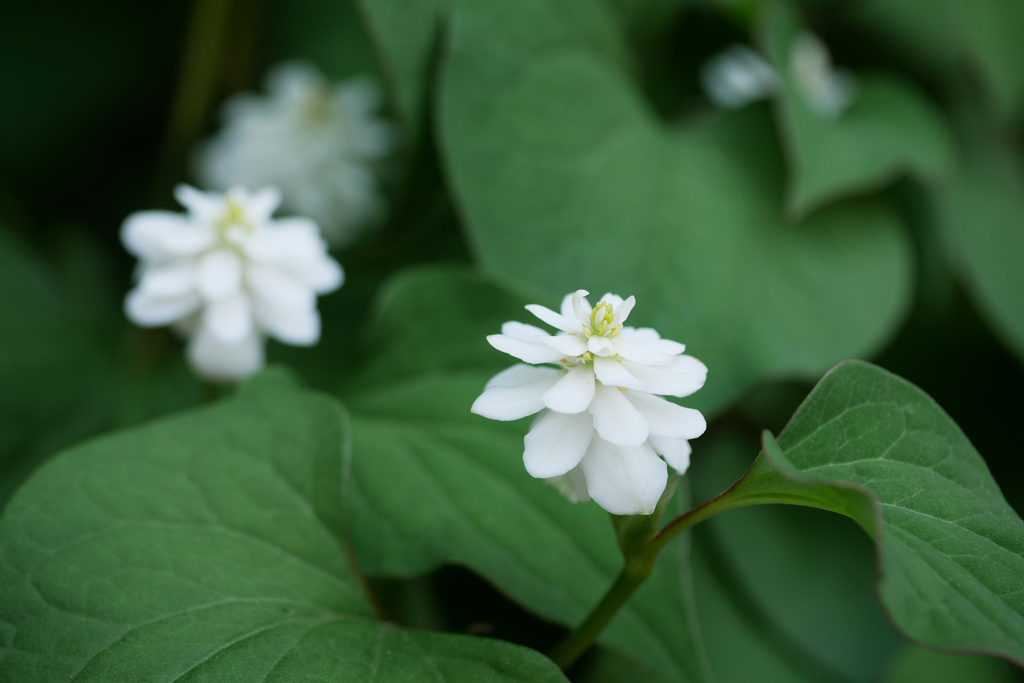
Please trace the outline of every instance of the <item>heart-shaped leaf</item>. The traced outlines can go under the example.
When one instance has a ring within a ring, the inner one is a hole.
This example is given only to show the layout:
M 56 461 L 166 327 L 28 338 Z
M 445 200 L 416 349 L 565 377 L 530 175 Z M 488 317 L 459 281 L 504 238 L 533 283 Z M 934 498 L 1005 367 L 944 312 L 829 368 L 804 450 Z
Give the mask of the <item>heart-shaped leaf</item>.
M 1024 524 L 1004 499 L 985 464 L 955 423 L 923 391 L 881 369 L 862 362 L 847 362 L 832 370 L 807 398 L 777 441 L 765 432 L 765 452 L 727 495 L 749 502 L 783 502 L 831 510 L 852 518 L 876 541 L 880 568 L 878 591 L 893 624 L 912 639 L 937 648 L 988 653 L 1021 663 L 1024 657 Z
M 331 399 L 298 390 L 282 377 L 266 377 L 245 386 L 238 397 L 209 408 L 101 439 L 62 454 L 43 467 L 15 496 L 0 521 L 0 611 L 4 645 L 0 679 L 30 683 L 48 681 L 255 681 L 295 683 L 318 680 L 361 681 L 565 681 L 553 664 L 534 651 L 493 640 L 401 630 L 376 618 L 345 551 L 342 470 L 348 451 L 349 429 L 344 411 Z
M 805 215 L 828 201 L 881 187 L 907 172 L 926 180 L 934 180 L 950 171 L 953 164 L 953 143 L 945 123 L 935 107 L 911 85 L 893 76 L 877 74 L 857 74 L 854 98 L 847 109 L 834 116 L 820 114 L 809 104 L 791 67 L 794 45 L 803 30 L 795 11 L 783 2 L 766 12 L 762 41 L 781 78 L 782 89 L 776 100 L 777 113 L 789 161 L 789 179 L 787 191 L 787 209 L 795 215 Z
M 557 297 L 579 288 L 637 296 L 636 323 L 655 327 L 663 335 L 682 342 L 714 371 L 695 403 L 710 413 L 726 405 L 758 378 L 771 373 L 817 374 L 841 358 L 871 351 L 891 332 L 908 299 L 909 249 L 896 218 L 885 206 L 861 202 L 836 205 L 795 226 L 781 215 L 782 160 L 764 108 L 696 120 L 674 129 L 657 120 L 642 101 L 629 73 L 572 17 L 562 0 L 524 0 L 514 3 L 461 0 L 453 13 L 448 56 L 442 68 L 441 137 L 451 176 L 480 258 L 487 270 L 530 283 Z
M 1019 160 L 1010 153 L 1010 149 L 976 108 L 962 108 L 959 123 L 963 150 L 961 167 L 950 183 L 935 189 L 932 196 L 944 235 L 947 255 L 969 287 L 981 311 L 995 330 L 1020 358 L 1024 359 L 1024 268 L 1020 262 L 1024 250 L 1024 175 Z
M 523 465 L 523 438 L 530 420 L 499 424 L 470 413 L 470 407 L 490 377 L 516 361 L 490 347 L 484 339 L 506 321 L 528 319 L 524 306 L 528 301 L 463 270 L 434 268 L 404 273 L 384 289 L 370 345 L 377 350 L 364 378 L 342 391 L 353 415 L 353 543 L 362 564 L 370 575 L 413 576 L 447 562 L 471 567 L 529 610 L 570 627 L 580 622 L 611 584 L 623 563 L 608 515 L 593 503 L 572 504 L 542 481 L 529 477 Z M 686 544 L 677 544 L 663 552 L 653 574 L 603 634 L 601 641 L 642 661 L 666 681 L 709 681 L 706 659 L 693 616 Z

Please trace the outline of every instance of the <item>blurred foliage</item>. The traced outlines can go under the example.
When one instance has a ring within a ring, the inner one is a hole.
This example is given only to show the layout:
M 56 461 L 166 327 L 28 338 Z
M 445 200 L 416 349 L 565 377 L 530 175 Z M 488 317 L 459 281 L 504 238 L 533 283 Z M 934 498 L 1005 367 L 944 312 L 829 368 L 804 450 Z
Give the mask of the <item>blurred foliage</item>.
M 194 21 L 204 3 L 61 2 L 6 7 L 0 33 L 0 501 L 54 452 L 91 437 L 196 406 L 233 390 L 201 385 L 184 365 L 181 342 L 168 331 L 132 329 L 120 311 L 135 266 L 118 242 L 119 224 L 130 211 L 171 205 L 169 183 L 191 180 L 191 147 L 216 129 L 218 104 L 237 92 L 259 88 L 268 65 L 291 59 L 309 60 L 334 79 L 372 72 L 389 86 L 391 114 L 402 126 L 402 152 L 385 172 L 390 211 L 383 224 L 340 254 L 348 282 L 321 302 L 323 337 L 317 348 L 270 347 L 271 361 L 288 366 L 308 385 L 341 398 L 352 415 L 351 539 L 383 602 L 410 626 L 493 636 L 545 652 L 593 604 L 619 567 L 611 526 L 595 505 L 571 506 L 520 467 L 522 424 L 485 423 L 467 410 L 488 377 L 507 363 L 482 340 L 505 320 L 526 320 L 523 302 L 551 304 L 576 287 L 638 295 L 637 320 L 683 342 L 710 367 L 708 385 L 690 401 L 713 417 L 676 502 L 708 500 L 740 477 L 757 455 L 759 429 L 779 433 L 824 371 L 846 357 L 866 358 L 916 384 L 942 406 L 980 453 L 1011 507 L 1024 511 L 1024 460 L 1016 426 L 1024 409 L 1024 188 L 1021 137 L 1024 67 L 1017 44 L 1024 25 L 1021 0 L 519 0 L 259 0 L 226 3 L 224 28 L 209 35 L 212 58 L 198 63 L 209 93 L 194 100 L 195 129 L 177 134 L 172 114 L 192 87 L 182 68 Z M 992 657 L 943 655 L 901 640 L 874 595 L 873 545 L 851 521 L 818 510 L 758 507 L 716 517 L 668 549 L 650 581 L 569 677 L 579 681 L 1021 681 L 1021 671 Z M 47 541 L 57 547 L 85 524 L 105 529 L 114 515 L 207 514 L 166 489 L 163 439 L 206 450 L 204 425 L 253 408 L 295 427 L 312 411 L 337 411 L 334 400 L 275 385 L 287 400 L 260 398 L 259 380 L 222 404 L 88 444 L 56 460 L 23 488 L 0 525 L 4 572 L 40 567 L 45 595 L 73 602 L 82 582 L 117 570 L 101 560 L 120 551 L 117 534 L 57 567 L 19 538 L 49 513 L 64 530 Z M 715 111 L 700 92 L 700 67 L 736 41 L 753 45 L 784 72 L 791 38 L 802 26 L 823 37 L 837 64 L 858 74 L 859 96 L 837 120 L 815 117 L 789 80 L 773 100 L 738 111 Z M 274 525 L 273 513 L 307 504 L 258 462 L 210 460 L 191 472 L 260 522 L 256 537 L 328 532 Z M 539 656 L 502 643 L 419 634 L 437 652 L 492 661 L 511 655 L 559 680 Z M 208 556 L 190 555 L 188 570 L 225 579 L 246 575 L 229 547 Z M 83 622 L 36 604 L 40 638 L 78 632 Z M 38 661 L 3 659 L 18 680 L 42 680 Z M 93 645 L 143 613 L 125 611 L 90 636 Z M 301 480 L 313 488 L 344 478 L 330 466 Z M 132 662 L 126 647 L 98 665 L 109 675 Z M 267 575 L 304 600 L 312 583 Z M 288 452 L 328 462 L 332 444 Z M 182 598 L 168 585 L 147 619 Z M 34 600 L 26 586 L 4 619 Z M 329 516 L 337 526 L 344 504 L 334 492 Z M 329 661 L 329 647 L 309 651 Z

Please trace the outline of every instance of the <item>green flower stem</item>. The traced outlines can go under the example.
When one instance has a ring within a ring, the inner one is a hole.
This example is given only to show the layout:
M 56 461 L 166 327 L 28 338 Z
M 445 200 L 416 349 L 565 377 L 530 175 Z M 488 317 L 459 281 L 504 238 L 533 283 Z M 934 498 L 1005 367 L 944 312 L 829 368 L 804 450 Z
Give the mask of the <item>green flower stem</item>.
M 744 476 L 735 484 L 724 492 L 674 519 L 658 532 L 657 527 L 662 513 L 675 490 L 678 477 L 671 480 L 653 515 L 613 517 L 624 559 L 623 568 L 602 599 L 582 623 L 549 654 L 550 658 L 564 670 L 573 664 L 594 642 L 607 625 L 649 575 L 660 552 L 672 539 L 702 521 L 727 510 L 758 504 L 787 504 L 828 509 L 821 501 L 808 496 L 795 489 L 791 491 L 778 490 L 777 480 L 768 476 L 773 467 L 763 458 L 759 457 Z

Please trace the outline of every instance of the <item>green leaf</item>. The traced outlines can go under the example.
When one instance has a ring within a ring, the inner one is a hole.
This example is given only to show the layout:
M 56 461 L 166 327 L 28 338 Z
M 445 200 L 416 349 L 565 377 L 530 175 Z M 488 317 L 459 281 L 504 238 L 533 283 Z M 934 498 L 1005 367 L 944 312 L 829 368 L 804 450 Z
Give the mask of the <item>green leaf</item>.
M 1011 664 L 993 658 L 976 655 L 950 655 L 922 648 L 907 647 L 891 668 L 889 674 L 883 679 L 883 683 L 961 683 L 967 681 L 974 683 L 1010 683 L 1019 680 Z
M 998 334 L 1020 358 L 1024 360 L 1024 270 L 1019 256 L 1024 253 L 1024 172 L 1010 145 L 975 108 L 960 111 L 958 125 L 962 143 L 962 162 L 957 174 L 947 185 L 935 189 L 932 198 L 943 234 L 947 256 L 968 286 L 979 309 Z
M 512 3 L 460 2 L 453 24 L 442 90 L 442 140 L 457 194 L 482 263 L 489 271 L 534 284 L 554 298 L 582 287 L 597 294 L 609 291 L 638 298 L 631 322 L 655 327 L 662 335 L 684 343 L 713 370 L 704 390 L 694 397 L 697 406 L 710 412 L 723 408 L 760 377 L 773 373 L 818 374 L 841 358 L 868 353 L 890 334 L 907 302 L 910 275 L 908 246 L 894 213 L 877 203 L 850 202 L 828 208 L 796 226 L 784 219 L 780 208 L 782 161 L 764 108 L 694 120 L 674 130 L 653 118 L 624 68 L 599 51 L 565 17 L 559 0 L 528 0 Z
M 895 76 L 869 73 L 857 75 L 857 94 L 849 108 L 833 119 L 816 113 L 807 103 L 789 70 L 789 62 L 793 41 L 803 29 L 794 9 L 784 4 L 777 4 L 768 12 L 762 29 L 764 46 L 782 79 L 782 91 L 776 102 L 777 114 L 789 161 L 789 180 L 787 190 L 787 210 L 800 217 L 835 199 L 877 189 L 908 173 L 930 182 L 948 173 L 953 165 L 953 142 L 942 116 L 930 102 L 910 84 Z
M 1024 524 L 1006 502 L 983 461 L 953 421 L 921 390 L 881 369 L 862 362 L 847 362 L 832 370 L 811 393 L 776 442 L 766 431 L 764 452 L 730 494 L 749 502 L 782 502 L 826 509 L 851 517 L 876 541 L 880 566 L 879 595 L 892 623 L 913 640 L 937 648 L 989 653 L 1020 663 L 1024 657 Z
M 392 92 L 398 111 L 411 139 L 415 139 L 419 130 L 430 81 L 431 63 L 444 10 L 453 0 L 355 0 L 365 20 L 367 31 L 377 46 L 378 56 Z
M 930 66 L 944 76 L 955 78 L 966 62 L 980 76 L 993 102 L 1001 113 L 1009 115 L 1017 111 L 1024 102 L 1024 60 L 1020 60 L 1018 40 L 1024 28 L 1024 4 L 1002 0 L 868 0 L 855 5 L 854 14 L 871 29 L 887 38 L 899 50 Z
M 329 79 L 344 79 L 376 72 L 377 65 L 373 51 L 351 0 L 308 0 L 304 2 L 275 2 L 270 5 L 266 23 L 267 33 L 265 42 L 271 63 L 283 60 L 305 59 L 314 62 Z
M 502 424 L 471 414 L 469 409 L 489 378 L 516 361 L 488 346 L 484 335 L 496 333 L 504 321 L 527 319 L 526 299 L 459 269 L 426 268 L 404 273 L 385 288 L 369 345 L 377 350 L 363 378 L 342 391 L 353 416 L 353 543 L 366 573 L 378 576 L 415 576 L 446 562 L 469 566 L 528 609 L 548 619 L 572 627 L 581 621 L 612 583 L 622 563 L 608 515 L 593 503 L 573 505 L 542 481 L 529 477 L 522 463 L 523 439 L 530 420 Z M 680 543 L 664 551 L 652 575 L 603 634 L 601 642 L 629 654 L 657 672 L 661 681 L 709 681 L 706 660 L 693 617 L 686 544 Z
M 565 681 L 554 665 L 535 652 L 497 641 L 402 630 L 377 620 L 345 553 L 342 472 L 348 453 L 349 430 L 345 413 L 334 400 L 296 389 L 286 378 L 270 375 L 246 385 L 235 398 L 209 408 L 101 439 L 62 454 L 43 467 L 16 495 L 0 521 L 0 612 L 5 640 L 0 679 L 23 681 L 181 681 L 192 680 L 291 682 L 325 680 Z
M 698 612 L 717 683 L 743 683 L 747 681 L 876 681 L 902 640 L 888 623 L 874 593 L 875 564 L 872 542 L 848 519 L 817 510 L 784 505 L 756 506 L 716 516 L 696 527 L 693 555 Z M 750 465 L 755 437 L 741 438 L 735 432 L 714 430 L 696 444 L 692 470 L 696 499 L 703 500 L 727 488 Z M 735 656 L 742 648 L 744 657 Z
M 112 411 L 109 361 L 91 335 L 81 329 L 58 279 L 46 264 L 15 236 L 0 227 L 0 506 L 35 464 L 55 450 L 93 433 L 103 425 Z

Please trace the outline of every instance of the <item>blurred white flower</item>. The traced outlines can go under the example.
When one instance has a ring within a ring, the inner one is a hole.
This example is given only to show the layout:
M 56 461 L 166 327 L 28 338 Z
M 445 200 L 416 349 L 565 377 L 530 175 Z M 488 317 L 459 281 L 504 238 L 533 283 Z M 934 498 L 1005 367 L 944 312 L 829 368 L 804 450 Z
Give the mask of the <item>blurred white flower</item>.
M 856 95 L 857 88 L 855 77 L 848 71 L 833 68 L 830 54 L 826 45 L 815 35 L 803 32 L 793 41 L 790 52 L 789 70 L 797 88 L 810 108 L 821 116 L 833 118 L 841 114 L 852 102 Z
M 659 454 L 680 473 L 688 468 L 690 448 L 687 440 L 703 434 L 707 423 L 697 410 L 681 407 L 656 395 L 688 396 L 703 386 L 708 369 L 699 361 L 683 354 L 684 345 L 660 337 L 654 329 L 623 326 L 636 301 L 608 293 L 592 308 L 585 298 L 587 292 L 580 290 L 564 298 L 560 314 L 536 304 L 526 308 L 538 318 L 562 332 L 554 336 L 539 328 L 518 322 L 505 322 L 501 334 L 488 336 L 489 344 L 531 365 L 517 364 L 492 378 L 471 410 L 490 419 L 513 420 L 540 413 L 525 438 L 524 464 L 533 477 L 547 479 L 572 500 L 586 500 L 589 496 L 613 514 L 648 514 L 653 511 L 667 483 L 667 469 Z
M 702 81 L 709 98 L 716 104 L 724 108 L 735 109 L 772 95 L 778 87 L 778 77 L 775 71 L 764 58 L 747 46 L 736 43 L 707 62 L 702 69 Z
M 290 345 L 313 345 L 320 339 L 320 320 L 316 303 L 317 296 L 337 289 L 344 282 L 341 266 L 327 254 L 316 223 L 306 218 L 271 219 L 280 201 L 280 192 L 270 187 L 251 193 L 237 187 L 225 193 L 205 193 L 183 184 L 176 188 L 175 196 L 188 212 L 147 211 L 131 214 L 122 225 L 121 238 L 127 250 L 140 259 L 137 285 L 126 295 L 125 310 L 129 320 L 146 328 L 173 324 L 176 330 L 190 338 L 186 355 L 197 373 L 213 380 L 239 380 L 259 370 L 264 364 L 264 336 L 270 336 Z
M 212 188 L 276 186 L 283 192 L 282 210 L 317 220 L 330 243 L 340 246 L 352 240 L 382 209 L 377 184 L 375 163 L 390 153 L 394 143 L 393 128 L 375 115 L 382 101 L 377 85 L 370 78 L 358 78 L 335 85 L 328 84 L 313 66 L 299 63 L 285 63 L 271 70 L 266 81 L 267 96 L 244 94 L 227 101 L 223 109 L 224 129 L 198 150 L 198 173 L 202 182 Z

